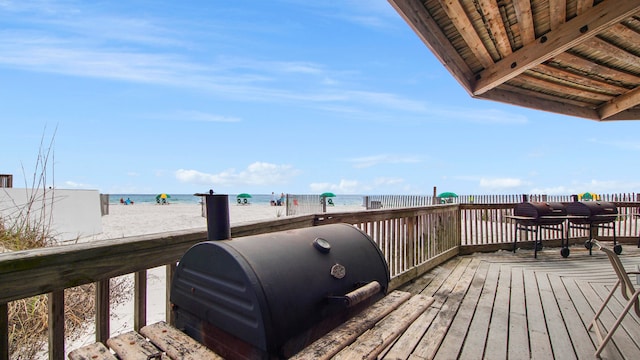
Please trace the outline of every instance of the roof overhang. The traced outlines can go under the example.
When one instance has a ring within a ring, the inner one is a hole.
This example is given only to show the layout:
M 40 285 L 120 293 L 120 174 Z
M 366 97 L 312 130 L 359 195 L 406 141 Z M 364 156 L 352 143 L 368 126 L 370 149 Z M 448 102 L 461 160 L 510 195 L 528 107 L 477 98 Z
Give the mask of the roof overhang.
M 529 108 L 600 121 L 617 120 L 640 120 L 640 0 L 398 0 L 388 0 L 439 60 L 472 97 L 497 101 Z

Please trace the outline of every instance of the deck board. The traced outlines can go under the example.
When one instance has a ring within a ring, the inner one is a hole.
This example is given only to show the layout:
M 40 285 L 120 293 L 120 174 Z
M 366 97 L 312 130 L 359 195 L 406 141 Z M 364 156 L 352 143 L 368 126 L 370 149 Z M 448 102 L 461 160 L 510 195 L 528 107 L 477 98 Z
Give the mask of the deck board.
M 585 248 L 577 246 L 572 248 L 570 257 L 565 259 L 560 256 L 558 249 L 542 249 L 534 259 L 531 250 L 520 250 L 516 253 L 505 251 L 484 254 L 480 253 L 452 258 L 429 272 L 397 289 L 411 294 L 433 298 L 428 308 L 412 313 L 418 317 L 401 315 L 399 320 L 392 318 L 361 339 L 366 349 L 375 348 L 379 359 L 406 359 L 413 360 L 438 359 L 593 359 L 598 341 L 594 331 L 588 329 L 589 323 L 617 280 L 607 256 L 595 250 L 591 256 Z M 624 321 L 602 353 L 602 359 L 640 359 L 640 320 L 632 313 Z M 625 302 L 617 291 L 600 318 L 606 329 L 613 325 Z M 627 270 L 637 269 L 640 262 L 640 249 L 626 245 L 620 257 Z M 346 358 L 368 358 L 371 351 L 361 350 L 355 342 L 342 354 Z M 127 344 L 134 340 L 124 339 Z
M 435 358 L 445 360 L 456 358 L 461 350 L 468 332 L 472 320 L 475 313 L 476 308 L 484 283 L 489 266 L 488 262 L 481 262 L 478 266 L 478 268 L 467 292 L 462 302 L 459 310 L 452 322 L 447 336 L 444 338 Z
M 509 337 L 507 353 L 509 359 L 530 359 L 530 353 L 527 320 L 527 308 L 525 298 L 523 269 L 519 267 L 512 268 L 510 299 L 509 298 L 510 309 L 509 307 L 508 330 Z
M 414 322 L 384 354 L 383 359 L 481 359 L 498 358 L 521 359 L 593 359 L 597 341 L 594 331 L 587 328 L 596 311 L 616 281 L 616 277 L 606 255 L 594 248 L 592 255 L 582 246 L 575 245 L 568 258 L 562 258 L 556 248 L 539 250 L 537 259 L 532 256 L 533 250 L 520 250 L 516 253 L 501 251 L 494 253 L 465 255 L 450 260 L 398 290 L 424 294 L 435 299 L 434 304 Z M 634 316 L 627 316 L 602 355 L 602 359 L 621 359 L 640 358 L 640 320 Z M 640 250 L 634 246 L 625 246 L 620 258 L 628 270 L 635 270 L 640 263 Z M 624 304 L 618 293 L 601 317 L 607 328 L 616 320 L 612 312 L 619 312 Z

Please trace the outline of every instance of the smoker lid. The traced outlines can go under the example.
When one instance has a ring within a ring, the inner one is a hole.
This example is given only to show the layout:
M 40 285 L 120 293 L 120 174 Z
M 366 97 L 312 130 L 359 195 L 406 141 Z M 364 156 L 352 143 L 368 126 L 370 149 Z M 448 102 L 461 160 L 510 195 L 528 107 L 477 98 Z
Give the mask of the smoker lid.
M 327 302 L 331 296 L 342 296 L 364 285 L 374 281 L 378 282 L 383 294 L 388 290 L 389 273 L 384 256 L 375 242 L 365 233 L 350 224 L 333 224 L 237 238 L 229 240 L 203 242 L 189 249 L 182 258 L 175 273 L 171 291 L 171 300 L 177 315 L 189 313 L 259 348 L 272 352 L 294 337 L 333 315 L 343 313 L 343 307 Z

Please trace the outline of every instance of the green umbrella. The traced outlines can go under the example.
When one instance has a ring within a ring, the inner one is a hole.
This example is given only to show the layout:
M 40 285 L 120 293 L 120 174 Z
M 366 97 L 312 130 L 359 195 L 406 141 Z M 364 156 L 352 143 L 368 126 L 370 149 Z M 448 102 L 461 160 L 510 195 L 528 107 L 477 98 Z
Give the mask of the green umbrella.
M 336 195 L 331 192 L 325 192 L 320 195 L 322 197 L 335 197 Z
M 454 198 L 458 197 L 458 195 L 452 192 L 444 192 L 440 194 L 439 193 L 438 197 L 443 198 Z
M 156 197 L 156 199 L 160 199 L 160 198 L 164 199 L 171 198 L 171 196 L 165 193 L 161 193 L 163 194 L 158 194 Z
M 598 200 L 599 198 L 600 197 L 596 194 L 588 192 L 583 193 L 579 194 L 578 193 L 579 200 Z
M 237 198 L 252 198 L 252 196 L 250 194 L 246 193 L 242 193 L 237 195 Z

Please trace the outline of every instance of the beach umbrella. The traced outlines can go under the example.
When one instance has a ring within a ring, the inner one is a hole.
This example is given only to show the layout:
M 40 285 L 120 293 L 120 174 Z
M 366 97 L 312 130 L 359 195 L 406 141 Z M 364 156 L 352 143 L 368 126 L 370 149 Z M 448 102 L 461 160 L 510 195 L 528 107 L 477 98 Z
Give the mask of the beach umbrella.
M 599 198 L 600 197 L 596 194 L 588 192 L 586 192 L 584 193 L 578 194 L 579 201 L 580 200 L 598 200 Z
M 336 195 L 331 192 L 325 192 L 320 195 L 322 197 L 335 197 Z
M 157 194 L 156 199 L 166 199 L 171 198 L 171 196 L 165 193 L 163 193 L 158 195 Z
M 452 192 L 444 192 L 440 194 L 439 193 L 438 197 L 443 198 L 457 198 L 458 196 L 458 195 Z
M 242 193 L 237 195 L 237 198 L 246 198 L 244 199 L 252 198 L 252 196 L 250 194 L 246 193 Z

